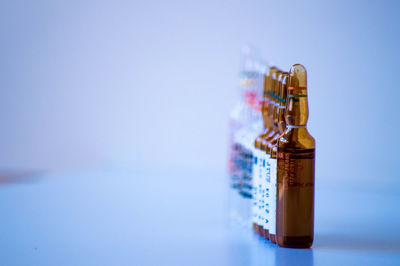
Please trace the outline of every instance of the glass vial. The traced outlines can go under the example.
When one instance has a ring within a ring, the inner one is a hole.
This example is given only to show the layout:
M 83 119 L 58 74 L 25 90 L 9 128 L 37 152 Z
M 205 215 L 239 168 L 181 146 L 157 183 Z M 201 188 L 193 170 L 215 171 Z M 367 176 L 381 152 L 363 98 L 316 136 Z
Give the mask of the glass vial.
M 270 154 L 271 180 L 270 196 L 271 200 L 270 211 L 270 222 L 269 239 L 272 243 L 276 243 L 276 222 L 277 188 L 277 143 L 279 138 L 284 132 L 286 128 L 285 115 L 286 102 L 287 92 L 288 72 L 282 72 L 279 78 L 279 87 L 280 85 L 279 95 L 277 103 L 277 112 L 275 122 L 278 132 L 268 145 L 268 153 Z
M 278 139 L 277 161 L 278 165 L 277 186 L 277 226 L 276 239 L 279 246 L 294 248 L 310 248 L 313 242 L 314 220 L 314 179 L 315 157 L 315 141 L 306 128 L 308 118 L 307 77 L 306 69 L 301 64 L 296 64 L 290 69 L 286 108 L 286 121 L 287 127 L 285 133 Z

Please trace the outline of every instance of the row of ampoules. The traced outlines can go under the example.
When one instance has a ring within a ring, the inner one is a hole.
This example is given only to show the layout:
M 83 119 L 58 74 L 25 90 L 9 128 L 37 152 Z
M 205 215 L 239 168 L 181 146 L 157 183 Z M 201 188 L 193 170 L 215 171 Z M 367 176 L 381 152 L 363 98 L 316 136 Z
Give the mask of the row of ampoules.
M 277 192 L 276 188 L 277 184 L 277 179 L 272 177 L 277 176 L 277 162 L 276 158 L 277 148 L 277 141 L 279 137 L 286 130 L 285 116 L 287 89 L 288 73 L 282 71 L 275 67 L 271 67 L 265 76 L 264 93 L 264 97 L 262 104 L 261 112 L 264 122 L 265 130 L 261 134 L 257 136 L 254 142 L 254 147 L 252 171 L 252 187 L 253 191 L 252 196 L 252 214 L 253 230 L 267 239 L 276 244 L 276 218 L 273 217 L 276 212 L 276 201 L 274 201 Z
M 305 68 L 300 63 L 292 66 L 289 72 L 285 72 L 275 67 L 270 67 L 263 77 L 263 96 L 260 111 L 265 129 L 256 129 L 256 127 L 246 127 L 247 137 L 245 141 L 239 137 L 235 139 L 233 146 L 240 149 L 236 156 L 237 161 L 236 168 L 240 168 L 238 187 L 241 195 L 251 200 L 252 223 L 254 231 L 273 242 L 285 247 L 311 247 L 313 239 L 314 204 L 314 173 L 315 141 L 305 128 L 308 119 L 307 76 Z M 248 137 L 253 138 L 252 146 L 248 144 Z M 255 120 L 250 120 L 254 126 Z M 253 108 L 256 115 L 258 110 Z

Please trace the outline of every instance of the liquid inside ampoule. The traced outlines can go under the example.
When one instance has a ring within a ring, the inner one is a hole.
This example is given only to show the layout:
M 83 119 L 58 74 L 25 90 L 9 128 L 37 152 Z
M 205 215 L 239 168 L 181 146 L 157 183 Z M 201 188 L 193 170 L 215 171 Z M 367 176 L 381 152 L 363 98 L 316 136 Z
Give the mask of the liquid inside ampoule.
M 270 225 L 269 238 L 272 243 L 276 243 L 276 225 L 277 185 L 277 143 L 279 138 L 284 132 L 286 128 L 285 115 L 286 104 L 287 90 L 287 86 L 288 72 L 282 72 L 279 79 L 279 84 L 280 86 L 277 109 L 278 108 L 275 122 L 278 132 L 268 145 L 267 149 L 269 154 L 270 154 L 271 180 L 270 196 L 271 200 L 270 211 Z
M 253 183 L 253 204 L 252 208 L 253 218 L 253 230 L 260 235 L 264 235 L 264 227 L 265 221 L 264 206 L 266 201 L 265 194 L 265 185 L 263 184 L 264 180 L 266 165 L 265 157 L 265 153 L 261 148 L 261 143 L 264 138 L 268 136 L 268 135 L 272 129 L 272 125 L 269 123 L 268 116 L 268 109 L 271 102 L 271 93 L 270 82 L 271 74 L 277 70 L 275 67 L 270 67 L 268 71 L 264 76 L 264 88 L 261 109 L 262 118 L 264 123 L 264 131 L 259 135 L 257 137 L 254 142 L 255 165 L 253 174 L 254 178 Z
M 261 210 L 263 223 L 263 236 L 267 239 L 269 239 L 270 215 L 270 210 L 271 200 L 270 196 L 271 176 L 270 157 L 266 150 L 268 143 L 276 133 L 276 129 L 274 126 L 274 113 L 276 110 L 275 106 L 276 96 L 277 77 L 281 71 L 279 69 L 275 69 L 271 74 L 269 81 L 270 91 L 270 102 L 268 106 L 267 117 L 268 124 L 271 126 L 268 132 L 265 137 L 261 139 L 261 144 L 260 149 L 261 149 L 265 159 L 265 167 L 263 175 L 263 180 L 261 188 L 264 199 L 264 203 Z
M 278 139 L 277 160 L 278 165 L 277 184 L 277 228 L 276 236 L 277 242 L 281 247 L 304 248 L 308 248 L 312 245 L 314 232 L 314 179 L 315 157 L 315 140 L 309 133 L 306 128 L 308 117 L 307 82 L 307 74 L 304 66 L 295 63 L 292 67 L 289 73 L 289 80 L 286 107 L 286 121 L 287 127 L 285 133 Z

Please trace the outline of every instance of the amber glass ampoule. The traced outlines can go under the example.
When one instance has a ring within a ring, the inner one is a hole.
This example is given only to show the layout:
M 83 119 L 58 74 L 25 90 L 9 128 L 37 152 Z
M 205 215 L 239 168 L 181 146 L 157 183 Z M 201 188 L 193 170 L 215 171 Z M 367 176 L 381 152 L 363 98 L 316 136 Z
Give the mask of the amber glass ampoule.
M 285 113 L 287 92 L 288 72 L 282 72 L 280 78 L 280 90 L 278 102 L 278 110 L 276 120 L 276 125 L 278 129 L 278 134 L 269 143 L 266 151 L 270 154 L 271 180 L 270 199 L 271 197 L 270 214 L 270 223 L 269 238 L 272 243 L 276 243 L 276 214 L 277 192 L 276 186 L 277 184 L 277 143 L 279 138 L 284 132 L 286 128 Z
M 315 156 L 315 140 L 309 133 L 306 128 L 308 117 L 307 78 L 306 68 L 299 64 L 294 64 L 290 70 L 287 96 L 286 111 L 286 122 L 287 126 L 285 132 L 278 140 L 277 161 L 278 165 L 277 186 L 277 219 L 276 236 L 277 242 L 281 247 L 302 248 L 307 248 L 311 247 L 313 241 L 314 221 L 314 178 Z
M 268 135 L 272 129 L 272 125 L 269 123 L 268 116 L 269 105 L 271 100 L 270 98 L 271 92 L 270 85 L 270 81 L 272 73 L 278 69 L 275 67 L 270 67 L 268 73 L 264 77 L 264 95 L 261 110 L 262 116 L 264 123 L 265 131 L 259 135 L 256 139 L 254 144 L 255 148 L 259 151 L 257 156 L 263 158 L 261 151 L 261 143 L 262 139 Z M 263 199 L 261 184 L 262 180 L 255 181 L 256 187 L 254 190 L 255 199 L 253 201 L 253 230 L 257 233 L 263 235 L 263 222 L 261 217 L 262 213 L 261 212 L 262 206 L 261 206 Z
M 271 154 L 270 153 L 272 147 L 277 144 L 278 138 L 285 132 L 286 126 L 282 131 L 280 123 L 284 123 L 286 125 L 285 121 L 284 112 L 281 112 L 286 108 L 286 104 L 287 86 L 288 72 L 280 72 L 277 81 L 276 89 L 277 93 L 276 95 L 275 102 L 273 122 L 273 126 L 275 134 L 270 140 L 267 145 L 267 153 Z
M 282 71 L 278 69 L 271 74 L 270 85 L 271 91 L 270 100 L 271 104 L 269 105 L 268 106 L 268 114 L 267 116 L 268 122 L 271 126 L 271 128 L 269 132 L 266 137 L 262 139 L 262 144 L 260 145 L 267 145 L 270 140 L 277 134 L 277 128 L 274 123 L 276 117 L 277 105 L 277 100 L 279 93 L 279 78 Z M 266 146 L 262 149 L 265 150 Z
M 275 71 L 271 73 L 271 76 L 269 80 L 270 92 L 270 103 L 268 106 L 267 119 L 270 126 L 271 127 L 268 133 L 265 137 L 261 139 L 261 144 L 260 148 L 263 152 L 265 157 L 265 166 L 266 164 L 264 176 L 265 176 L 263 183 L 264 186 L 263 193 L 265 197 L 265 202 L 264 207 L 261 212 L 264 214 L 263 221 L 264 221 L 263 226 L 263 236 L 267 239 L 269 239 L 269 226 L 270 214 L 269 210 L 270 200 L 269 194 L 270 184 L 270 177 L 269 156 L 266 152 L 266 148 L 269 142 L 273 137 L 276 133 L 276 128 L 274 125 L 274 121 L 275 113 L 277 109 L 275 103 L 278 83 L 277 80 L 278 77 L 281 72 L 278 68 Z
M 274 134 L 271 139 L 267 142 L 266 153 L 270 154 L 270 151 L 273 145 L 277 144 L 277 140 L 283 133 L 279 127 L 279 112 L 281 99 L 281 94 L 283 93 L 282 86 L 282 82 L 284 77 L 288 75 L 288 72 L 280 72 L 276 81 L 275 92 L 274 106 L 273 119 L 273 124 Z
M 270 233 L 269 233 L 271 225 L 271 218 L 272 220 L 271 211 L 272 202 L 271 193 L 271 184 L 272 186 L 271 179 L 271 167 L 270 154 L 268 150 L 268 146 L 271 141 L 276 137 L 278 133 L 277 120 L 278 114 L 279 96 L 281 81 L 281 77 L 282 71 L 278 70 L 280 71 L 275 72 L 272 78 L 272 85 L 271 85 L 273 93 L 273 100 L 271 104 L 272 106 L 272 113 L 270 117 L 270 120 L 272 124 L 272 129 L 271 133 L 266 137 L 262 143 L 262 149 L 266 156 L 267 165 L 266 172 L 266 180 L 268 188 L 268 228 L 264 232 L 264 237 L 271 240 L 269 237 Z

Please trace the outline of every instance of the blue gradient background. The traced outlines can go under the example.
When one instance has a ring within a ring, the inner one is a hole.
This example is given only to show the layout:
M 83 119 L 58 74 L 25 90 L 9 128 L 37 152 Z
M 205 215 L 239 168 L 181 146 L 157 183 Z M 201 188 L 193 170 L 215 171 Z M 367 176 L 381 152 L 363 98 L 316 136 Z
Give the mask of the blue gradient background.
M 2 1 L 0 6 L 0 172 L 44 170 L 49 173 L 33 185 L 5 186 L 0 192 L 0 210 L 5 216 L 0 227 L 2 246 L 0 264 L 25 265 L 28 258 L 35 265 L 53 265 L 62 256 L 69 265 L 125 264 L 131 258 L 139 264 L 181 264 L 208 265 L 211 259 L 216 264 L 245 264 L 260 265 L 275 255 L 277 266 L 283 260 L 292 263 L 338 264 L 345 261 L 356 264 L 379 264 L 387 259 L 392 265 L 399 261 L 399 215 L 395 208 L 400 202 L 399 152 L 400 148 L 398 95 L 400 80 L 400 1 L 394 1 L 57 1 Z M 240 49 L 245 43 L 258 47 L 268 61 L 286 70 L 295 62 L 307 66 L 310 110 L 309 129 L 317 141 L 316 174 L 316 223 L 317 241 L 315 250 L 304 251 L 279 249 L 259 241 L 247 232 L 232 240 L 223 233 L 227 176 L 228 116 L 237 98 Z M 161 203 L 162 220 L 155 220 L 150 207 Z M 197 224 L 198 231 L 193 232 L 192 224 Z
M 343 182 L 362 186 L 379 178 L 379 182 L 397 182 L 399 112 L 397 94 L 400 82 L 399 67 L 400 26 L 398 1 L 201 1 L 197 2 L 175 1 L 162 2 L 102 1 L 1 1 L 0 22 L 1 31 L 0 52 L 0 124 L 0 168 L 65 169 L 104 165 L 158 165 L 170 168 L 204 169 L 221 173 L 225 172 L 228 129 L 227 118 L 237 96 L 237 75 L 239 67 L 239 51 L 243 44 L 249 43 L 259 48 L 266 59 L 285 69 L 298 62 L 306 66 L 309 74 L 310 130 L 317 140 L 317 182 Z

